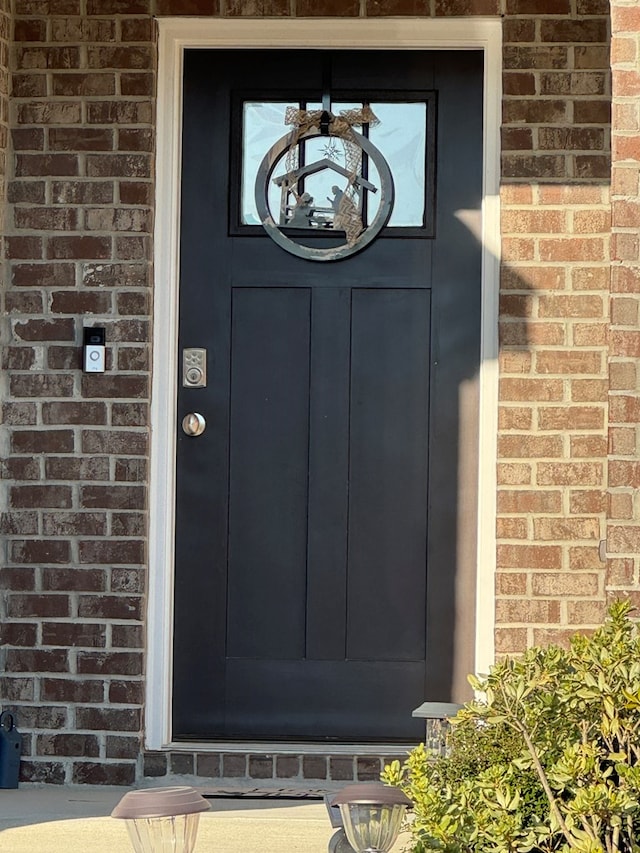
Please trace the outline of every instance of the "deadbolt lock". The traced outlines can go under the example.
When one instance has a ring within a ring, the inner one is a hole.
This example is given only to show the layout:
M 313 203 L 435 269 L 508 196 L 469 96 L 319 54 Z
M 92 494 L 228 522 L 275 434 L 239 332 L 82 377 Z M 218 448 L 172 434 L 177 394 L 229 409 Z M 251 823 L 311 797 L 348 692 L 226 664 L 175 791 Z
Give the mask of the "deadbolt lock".
M 183 381 L 183 387 L 194 388 L 199 388 L 206 387 L 207 382 L 206 373 L 206 349 L 202 348 L 187 348 L 183 350 L 183 361 L 182 365 Z

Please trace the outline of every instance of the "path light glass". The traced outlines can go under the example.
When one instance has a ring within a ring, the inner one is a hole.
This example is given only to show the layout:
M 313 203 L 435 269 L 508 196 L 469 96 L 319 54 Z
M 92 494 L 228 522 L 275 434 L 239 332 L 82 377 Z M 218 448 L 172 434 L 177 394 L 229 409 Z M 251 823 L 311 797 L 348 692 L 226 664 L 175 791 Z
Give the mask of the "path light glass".
M 186 786 L 153 788 L 129 792 L 122 798 L 112 813 L 112 817 L 126 820 L 126 824 L 135 853 L 190 853 L 194 850 L 198 827 L 200 813 L 209 810 L 210 805 L 194 788 Z
M 345 787 L 330 803 L 339 806 L 345 832 L 351 847 L 358 853 L 388 853 L 398 837 L 406 810 L 412 803 L 399 788 L 386 786 L 381 783 L 364 783 Z

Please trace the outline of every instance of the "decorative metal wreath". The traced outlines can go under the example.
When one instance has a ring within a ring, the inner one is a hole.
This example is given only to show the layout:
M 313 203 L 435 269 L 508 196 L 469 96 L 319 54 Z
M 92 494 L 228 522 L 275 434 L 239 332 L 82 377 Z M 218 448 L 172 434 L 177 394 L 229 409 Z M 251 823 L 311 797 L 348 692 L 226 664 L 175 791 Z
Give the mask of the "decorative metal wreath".
M 257 173 L 255 188 L 255 197 L 258 215 L 268 235 L 282 248 L 295 256 L 314 261 L 331 261 L 343 259 L 363 250 L 376 238 L 389 219 L 393 208 L 394 190 L 392 175 L 385 159 L 369 139 L 353 130 L 353 124 L 378 123 L 367 106 L 359 110 L 350 110 L 337 116 L 325 111 L 310 111 L 288 108 L 286 121 L 295 128 L 275 143 L 264 156 Z M 333 198 L 327 198 L 328 206 L 319 206 L 305 189 L 305 179 L 325 170 L 333 170 L 338 182 L 332 188 Z M 326 156 L 312 163 L 300 165 L 299 147 L 304 141 L 320 137 L 327 138 Z M 344 243 L 331 247 L 318 247 L 298 242 L 295 237 L 303 238 L 311 233 L 333 236 L 344 235 Z M 369 225 L 362 222 L 365 194 L 379 192 L 380 198 L 377 210 Z M 362 174 L 363 152 L 376 167 L 380 182 L 379 188 Z M 276 220 L 269 202 L 269 189 L 272 181 L 280 188 L 280 209 Z M 273 173 L 284 157 L 285 171 L 273 178 Z M 344 167 L 337 162 L 338 146 L 343 149 Z

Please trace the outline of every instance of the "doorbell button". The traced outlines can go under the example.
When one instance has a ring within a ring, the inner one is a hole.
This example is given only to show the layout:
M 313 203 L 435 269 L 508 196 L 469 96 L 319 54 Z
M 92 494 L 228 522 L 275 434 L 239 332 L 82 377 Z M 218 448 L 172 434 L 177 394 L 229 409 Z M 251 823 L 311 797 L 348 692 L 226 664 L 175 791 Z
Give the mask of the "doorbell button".
M 106 331 L 104 328 L 94 327 L 89 327 L 83 329 L 83 371 L 95 373 L 105 371 L 105 353 Z

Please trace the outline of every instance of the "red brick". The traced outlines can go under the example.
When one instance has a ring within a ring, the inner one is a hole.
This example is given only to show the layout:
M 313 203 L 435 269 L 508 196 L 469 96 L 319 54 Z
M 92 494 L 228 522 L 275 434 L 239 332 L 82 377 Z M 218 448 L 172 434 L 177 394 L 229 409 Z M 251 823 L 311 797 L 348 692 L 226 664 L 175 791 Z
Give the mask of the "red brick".
M 50 286 L 65 287 L 73 287 L 75 283 L 75 267 L 71 264 L 61 264 L 40 263 L 38 264 L 14 264 L 12 268 L 12 285 L 19 287 L 46 287 Z
M 510 406 L 501 406 L 499 410 L 499 430 L 530 430 L 532 423 L 532 409 L 528 407 Z
M 12 623 L 6 623 L 0 624 L 0 645 L 5 646 L 34 647 L 37 643 L 37 632 L 38 628 L 37 624 L 24 622 Z
M 538 490 L 532 491 L 517 489 L 519 490 L 501 490 L 498 494 L 498 512 L 507 513 L 520 513 L 524 514 L 546 512 L 560 512 L 562 508 L 562 494 L 560 490 L 548 491 Z
M 112 680 L 109 686 L 109 701 L 114 703 L 123 704 L 142 704 L 144 699 L 144 683 L 140 681 L 128 680 Z
M 538 316 L 542 318 L 600 318 L 604 316 L 604 305 L 603 300 L 600 296 L 583 294 L 574 296 L 555 295 L 540 295 L 538 302 Z
M 106 758 L 133 759 L 137 759 L 140 751 L 140 739 L 136 737 L 108 736 L 106 739 Z
M 528 646 L 527 633 L 527 629 L 505 628 L 498 627 L 495 632 L 496 653 L 501 654 L 520 654 L 524 652 Z
M 607 454 L 607 439 L 605 436 L 593 435 L 587 435 L 579 436 L 570 436 L 570 457 L 575 458 L 581 457 L 604 458 Z
M 640 463 L 613 459 L 609 463 L 609 485 L 614 487 L 617 486 L 626 486 L 632 488 L 640 488 Z
M 592 489 L 592 490 L 573 491 L 570 493 L 569 510 L 571 514 L 586 514 L 605 513 L 607 510 L 607 495 L 604 491 Z
M 611 356 L 636 358 L 640 357 L 640 333 L 638 330 L 628 331 L 613 330 L 610 337 L 611 343 Z
M 142 542 L 134 540 L 130 541 L 125 540 L 121 541 L 89 540 L 79 542 L 79 558 L 81 563 L 116 564 L 141 564 L 144 559 L 144 547 Z
M 549 624 L 558 623 L 560 619 L 560 602 L 548 600 L 525 600 L 497 599 L 496 604 L 496 619 L 498 623 L 524 623 L 528 624 L 537 623 Z
M 570 624 L 600 626 L 606 615 L 606 603 L 603 601 L 594 601 L 571 601 L 567 602 L 567 617 Z
M 559 407 L 541 407 L 538 411 L 538 428 L 542 430 L 566 430 L 599 429 L 604 428 L 604 417 L 605 413 L 603 407 L 594 407 L 563 406 Z
M 32 347 L 5 347 L 2 356 L 2 368 L 5 370 L 28 370 L 36 365 L 36 349 Z
M 552 574 L 541 573 L 532 575 L 532 593 L 539 596 L 574 597 L 597 596 L 599 589 L 599 578 L 598 574 L 576 573 Z
M 126 375 L 116 376 L 105 374 L 95 375 L 83 375 L 82 380 L 82 395 L 86 398 L 148 398 L 148 378 L 143 376 Z
M 630 588 L 634 582 L 634 560 L 630 558 L 626 559 L 618 558 L 616 559 L 609 559 L 607 562 L 607 575 L 606 582 L 611 585 Z
M 517 42 L 535 42 L 535 27 L 536 21 L 534 17 L 528 18 L 521 18 L 505 17 L 503 20 L 503 39 L 504 43 Z M 535 90 L 531 91 L 510 91 L 503 85 L 503 91 L 507 94 L 534 94 Z
M 0 693 L 6 702 L 33 702 L 35 695 L 35 679 L 28 677 L 0 677 Z
M 14 38 L 16 42 L 46 41 L 46 20 L 37 19 L 16 19 L 14 26 Z
M 61 485 L 23 485 L 21 486 L 13 486 L 10 491 L 10 506 L 17 508 L 21 507 L 30 508 L 52 507 L 67 508 L 71 507 L 72 496 L 70 487 Z
M 45 475 L 48 480 L 109 480 L 109 462 L 108 457 L 99 457 L 79 458 L 52 457 L 45 459 Z
M 66 536 L 80 535 L 91 536 L 101 536 L 107 534 L 107 518 L 106 513 L 76 512 L 44 512 L 42 516 L 42 530 L 45 535 Z
M 48 430 L 39 429 L 35 430 L 26 430 L 14 431 L 11 438 L 11 447 L 13 452 L 20 453 L 69 453 L 74 451 L 74 433 L 69 430 Z
M 501 274 L 501 288 L 519 290 L 553 290 L 564 289 L 566 285 L 566 270 L 565 266 L 555 267 L 546 266 L 542 267 L 529 267 L 525 266 L 509 267 L 503 267 Z
M 604 240 L 598 238 L 574 236 L 570 238 L 539 239 L 540 260 L 553 262 L 560 261 L 584 261 L 605 260 Z
M 69 236 L 67 237 L 53 237 L 47 239 L 47 257 L 55 259 L 108 259 L 111 254 L 111 238 L 94 236 Z
M 149 370 L 150 364 L 150 352 L 148 348 L 136 347 L 128 347 L 126 348 L 120 347 L 118 351 L 118 369 L 132 371 L 145 371 Z
M 524 540 L 529 537 L 527 520 L 522 518 L 514 518 L 508 517 L 506 518 L 498 518 L 496 522 L 496 535 L 499 540 L 517 539 Z
M 538 401 L 543 402 L 562 401 L 564 394 L 562 380 L 522 379 L 503 378 L 500 382 L 500 400 L 519 402 L 526 401 Z
M 574 402 L 579 403 L 598 402 L 602 403 L 606 401 L 609 384 L 606 379 L 571 379 L 571 398 Z
M 624 526 L 609 524 L 607 530 L 607 548 L 608 552 L 613 554 L 620 553 L 637 553 L 640 549 L 640 526 Z
M 498 437 L 498 458 L 556 457 L 563 456 L 563 442 L 560 436 L 509 435 L 508 435 Z
M 42 238 L 34 236 L 7 236 L 5 239 L 5 256 L 9 259 L 22 259 L 29 260 L 42 258 L 43 250 Z
M 14 128 L 11 133 L 11 137 L 13 144 L 14 151 L 42 151 L 44 148 L 44 130 L 41 128 Z
M 141 652 L 124 652 L 78 651 L 77 656 L 77 670 L 79 674 L 94 674 L 140 676 L 142 672 L 142 664 L 143 658 Z
M 116 76 L 112 73 L 69 73 L 59 74 L 53 73 L 52 78 L 52 95 L 57 96 L 77 97 L 96 96 L 107 96 L 114 95 L 116 91 Z
M 82 435 L 82 451 L 86 453 L 144 455 L 148 452 L 147 433 L 126 431 L 83 430 Z
M 116 536 L 144 536 L 146 532 L 146 519 L 144 513 L 130 512 L 112 513 L 112 534 Z
M 114 138 L 112 129 L 102 128 L 53 127 L 49 131 L 49 148 L 53 151 L 110 151 L 113 147 Z
M 133 786 L 136 778 L 136 766 L 135 762 L 127 763 L 103 763 L 82 761 L 84 762 L 74 762 L 72 774 L 72 784 L 107 785 Z
M 545 45 L 536 45 L 529 48 L 519 44 L 517 45 L 505 45 L 503 52 L 503 68 L 508 69 L 539 69 L 566 68 L 568 63 L 568 52 L 566 47 Z M 560 114 L 564 114 L 561 102 L 557 108 Z
M 32 536 L 38 532 L 38 517 L 36 512 L 4 512 L 0 517 L 0 532 L 6 536 Z
M 11 562 L 15 563 L 38 564 L 61 564 L 68 563 L 70 559 L 70 546 L 68 541 L 55 539 L 51 540 L 44 539 L 28 540 L 13 540 L 9 542 L 10 558 Z
M 622 396 L 616 395 L 610 397 L 610 407 L 609 418 L 612 423 L 637 423 L 640 418 L 640 397 L 632 396 Z
M 537 467 L 537 485 L 589 485 L 600 486 L 603 481 L 603 465 L 598 462 L 560 462 L 546 463 L 542 462 Z
M 17 154 L 16 159 L 15 173 L 17 177 L 36 176 L 74 176 L 79 174 L 78 156 L 70 154 Z
M 20 763 L 20 781 L 32 783 L 42 783 L 54 785 L 63 785 L 65 782 L 65 767 L 63 763 L 47 761 L 32 761 L 23 759 Z
M 106 578 L 104 569 L 93 569 L 75 568 L 71 569 L 59 568 L 44 568 L 42 572 L 42 586 L 43 590 L 75 592 L 79 591 L 98 592 L 106 590 Z
M 139 597 L 102 594 L 98 596 L 85 595 L 80 597 L 78 603 L 78 617 L 83 618 L 91 618 L 121 620 L 140 620 L 142 616 L 142 599 Z
M 44 204 L 45 200 L 45 181 L 30 181 L 12 181 L 7 184 L 7 197 L 9 202 L 15 204 L 21 203 Z
M 21 340 L 30 341 L 65 341 L 74 340 L 75 336 L 75 324 L 73 319 L 67 319 L 44 320 L 36 319 L 32 319 L 22 322 L 16 322 L 13 327 L 14 335 Z
M 562 565 L 562 550 L 560 546 L 554 545 L 515 545 L 499 544 L 497 551 L 497 564 L 498 568 L 519 569 L 560 569 Z
M 34 569 L 27 567 L 12 568 L 4 567 L 0 569 L 0 589 L 6 590 L 10 590 L 14 592 L 21 591 L 30 591 L 35 589 L 35 574 Z
M 49 650 L 19 649 L 6 649 L 6 655 L 5 672 L 25 672 L 42 673 L 69 672 L 67 651 L 61 649 Z M 41 707 L 40 712 L 45 711 Z
M 567 351 L 558 350 L 540 352 L 536 354 L 536 369 L 538 373 L 562 375 L 567 374 L 595 374 L 600 373 L 602 366 L 602 354 L 597 351 Z
M 53 735 L 38 735 L 36 739 L 36 754 L 42 756 L 76 756 L 97 757 L 100 751 L 98 739 L 95 735 L 61 733 Z
M 31 402 L 9 402 L 2 405 L 1 415 L 4 425 L 19 425 L 26 426 L 35 424 L 37 420 L 37 412 L 35 403 Z
M 583 539 L 589 539 L 600 540 L 600 525 L 598 519 L 592 518 L 565 518 L 544 517 L 533 519 L 534 539 L 545 541 L 573 541 Z
M 111 204 L 114 199 L 114 186 L 112 181 L 53 181 L 51 191 L 53 204 Z
M 42 626 L 42 644 L 49 646 L 76 647 L 104 647 L 106 643 L 106 626 L 94 623 L 71 622 L 45 622 Z
M 59 376 L 47 374 L 37 374 L 31 375 L 21 374 L 9 376 L 11 394 L 16 397 L 28 397 L 32 398 L 43 397 L 70 397 L 73 392 L 73 376 Z
M 570 0 L 507 0 L 506 7 L 506 11 L 507 15 L 521 15 L 525 14 L 544 15 L 569 15 L 571 12 L 571 4 Z
M 151 162 L 149 154 L 135 153 L 128 154 L 95 155 L 91 154 L 87 156 L 87 173 L 89 177 L 124 177 L 129 178 L 136 177 L 147 178 L 151 176 Z

